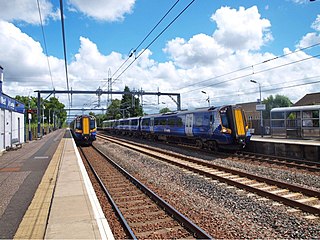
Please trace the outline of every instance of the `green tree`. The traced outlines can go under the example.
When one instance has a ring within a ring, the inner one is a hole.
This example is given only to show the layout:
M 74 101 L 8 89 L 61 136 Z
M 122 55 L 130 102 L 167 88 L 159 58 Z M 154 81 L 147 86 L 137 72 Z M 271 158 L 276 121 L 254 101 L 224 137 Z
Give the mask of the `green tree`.
M 122 97 L 120 107 L 120 111 L 122 115 L 123 118 L 139 116 L 142 116 L 143 114 L 142 106 L 141 106 L 139 98 L 135 97 L 130 90 L 128 86 L 125 86 L 124 91 L 124 93 Z
M 264 104 L 266 104 L 266 111 L 263 111 L 263 118 L 265 119 L 269 119 L 270 117 L 270 113 L 271 109 L 279 107 L 288 107 L 292 105 L 292 103 L 288 97 L 283 95 L 279 95 L 277 94 L 274 98 L 271 94 L 267 99 L 265 99 L 261 102 Z
M 121 117 L 120 109 L 121 101 L 118 99 L 113 99 L 111 103 L 107 109 L 106 118 L 107 119 L 120 119 Z
M 170 112 L 172 111 L 167 107 L 163 108 L 159 111 L 160 114 Z
M 58 100 L 57 98 L 53 97 L 52 97 L 48 100 L 43 100 L 43 98 L 40 99 L 40 101 L 45 107 L 45 109 L 44 114 L 47 120 L 46 119 L 47 124 L 49 120 L 49 114 L 50 112 L 50 117 L 51 125 L 53 122 L 53 115 L 55 115 L 56 119 L 55 119 L 57 124 L 59 124 L 58 128 L 60 126 L 65 122 L 67 115 L 67 113 L 65 109 L 65 105 Z M 38 100 L 36 97 L 20 96 L 16 96 L 15 99 L 21 102 L 25 105 L 25 109 L 37 109 L 37 104 Z M 37 123 L 37 114 L 33 114 L 32 118 L 31 123 Z M 41 115 L 42 117 L 42 113 L 41 111 Z

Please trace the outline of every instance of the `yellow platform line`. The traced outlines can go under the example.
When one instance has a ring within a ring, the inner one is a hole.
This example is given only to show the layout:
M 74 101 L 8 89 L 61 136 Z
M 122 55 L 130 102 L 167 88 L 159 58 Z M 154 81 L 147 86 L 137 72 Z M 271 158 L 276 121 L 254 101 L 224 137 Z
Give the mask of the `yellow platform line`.
M 59 166 L 64 148 L 66 139 L 65 141 L 64 137 L 60 142 L 55 153 L 52 158 L 35 194 L 33 199 L 26 212 L 24 216 L 14 237 L 14 239 L 43 239 L 45 235 L 46 228 L 49 215 L 50 208 L 53 194 L 56 183 Z

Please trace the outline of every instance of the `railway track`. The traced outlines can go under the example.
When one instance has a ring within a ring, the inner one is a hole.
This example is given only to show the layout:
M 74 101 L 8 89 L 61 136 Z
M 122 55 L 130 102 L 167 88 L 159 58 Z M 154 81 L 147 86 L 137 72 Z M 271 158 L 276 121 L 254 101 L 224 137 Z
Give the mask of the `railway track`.
M 232 157 L 234 158 L 238 158 L 242 160 L 258 161 L 262 162 L 266 162 L 272 164 L 283 165 L 288 167 L 306 170 L 310 171 L 319 172 L 320 170 L 320 163 L 310 161 L 295 159 L 283 157 L 275 156 L 245 152 L 238 152 Z
M 209 239 L 213 238 L 200 228 L 154 193 L 99 150 L 93 147 L 79 148 L 85 158 L 92 171 L 107 197 L 122 224 L 127 234 L 128 238 L 133 239 L 150 239 L 159 238 L 163 239 L 174 238 L 194 238 Z
M 211 150 L 206 149 L 202 149 L 198 147 L 186 144 L 180 143 L 179 142 L 178 146 L 183 148 L 190 149 L 208 154 L 214 154 L 214 156 L 226 158 L 232 157 L 233 160 L 254 161 L 259 162 L 263 162 L 268 163 L 273 165 L 284 166 L 291 168 L 297 168 L 295 169 L 305 170 L 313 172 L 320 172 L 320 163 L 318 162 L 303 160 L 285 157 L 271 155 L 261 154 L 254 153 L 242 151 L 237 152 L 232 155 L 230 153 L 218 152 L 214 152 Z M 170 144 L 168 145 L 177 146 L 177 144 Z
M 112 138 L 99 135 L 100 138 L 104 139 L 142 153 L 188 170 L 205 176 L 251 192 L 284 204 L 293 208 L 298 209 L 316 215 L 320 216 L 320 192 L 308 189 L 294 185 L 262 177 L 228 168 L 223 167 L 198 159 L 166 151 L 156 148 L 123 140 L 124 139 L 119 140 Z M 312 218 L 315 216 L 310 216 L 308 217 Z

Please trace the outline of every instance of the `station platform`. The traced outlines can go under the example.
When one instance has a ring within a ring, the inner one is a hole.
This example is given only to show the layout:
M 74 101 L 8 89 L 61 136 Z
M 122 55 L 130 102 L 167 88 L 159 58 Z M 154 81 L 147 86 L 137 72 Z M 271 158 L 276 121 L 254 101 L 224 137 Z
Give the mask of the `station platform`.
M 48 164 L 32 198 L 17 227 L 15 233 L 13 226 L 7 226 L 11 231 L 0 230 L 0 238 L 29 239 L 114 239 L 113 235 L 105 218 L 78 151 L 69 131 L 62 130 L 61 136 L 47 134 L 46 138 L 55 138 L 58 143 L 52 156 L 35 153 L 27 159 L 25 165 L 29 161 L 35 161 L 48 160 Z M 3 209 L 3 213 L 23 210 L 13 206 L 9 209 L 10 204 L 7 202 L 7 208 Z M 0 210 L 0 223 L 5 222 L 10 218 L 10 214 L 1 214 Z M 18 191 L 12 196 L 11 200 L 20 192 L 22 197 L 23 188 L 28 186 L 21 184 Z M 23 154 L 24 148 L 27 148 L 28 143 L 17 151 Z M 44 145 L 43 148 L 54 148 L 48 140 L 48 145 Z M 34 142 L 34 144 L 40 143 L 43 139 Z M 3 205 L 0 199 L 0 209 Z M 1 178 L 1 167 L 0 169 L 0 180 Z M 0 224 L 0 228 L 5 227 Z M 4 156 L 11 153 L 7 152 Z M 0 167 L 1 165 L 1 156 L 0 158 Z
M 253 135 L 252 134 L 251 141 L 262 142 L 280 143 L 291 144 L 315 146 L 320 146 L 320 140 L 306 139 L 301 139 L 285 138 L 281 138 L 271 137 L 271 135 L 265 135 L 262 137 L 259 135 Z
M 303 139 L 281 138 L 272 137 L 269 135 L 265 135 L 262 137 L 259 135 L 252 135 L 249 143 L 246 149 L 251 152 L 263 154 L 273 155 L 282 157 L 286 157 L 304 160 L 312 161 L 316 161 L 320 162 L 320 140 Z

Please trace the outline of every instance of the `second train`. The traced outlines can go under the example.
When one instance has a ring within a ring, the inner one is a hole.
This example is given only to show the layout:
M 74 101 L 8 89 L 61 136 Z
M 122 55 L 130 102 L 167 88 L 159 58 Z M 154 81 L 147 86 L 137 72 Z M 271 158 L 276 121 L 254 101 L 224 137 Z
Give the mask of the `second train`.
M 144 137 L 149 139 L 160 140 L 171 142 L 192 144 L 202 148 L 208 148 L 214 151 L 222 148 L 227 149 L 239 149 L 244 148 L 250 137 L 248 133 L 248 129 L 244 113 L 241 107 L 237 106 L 228 105 L 219 107 L 213 107 L 191 111 L 183 111 L 171 112 L 163 114 L 149 115 L 141 117 L 137 117 L 113 120 L 107 120 L 102 123 L 102 130 L 118 134 Z

